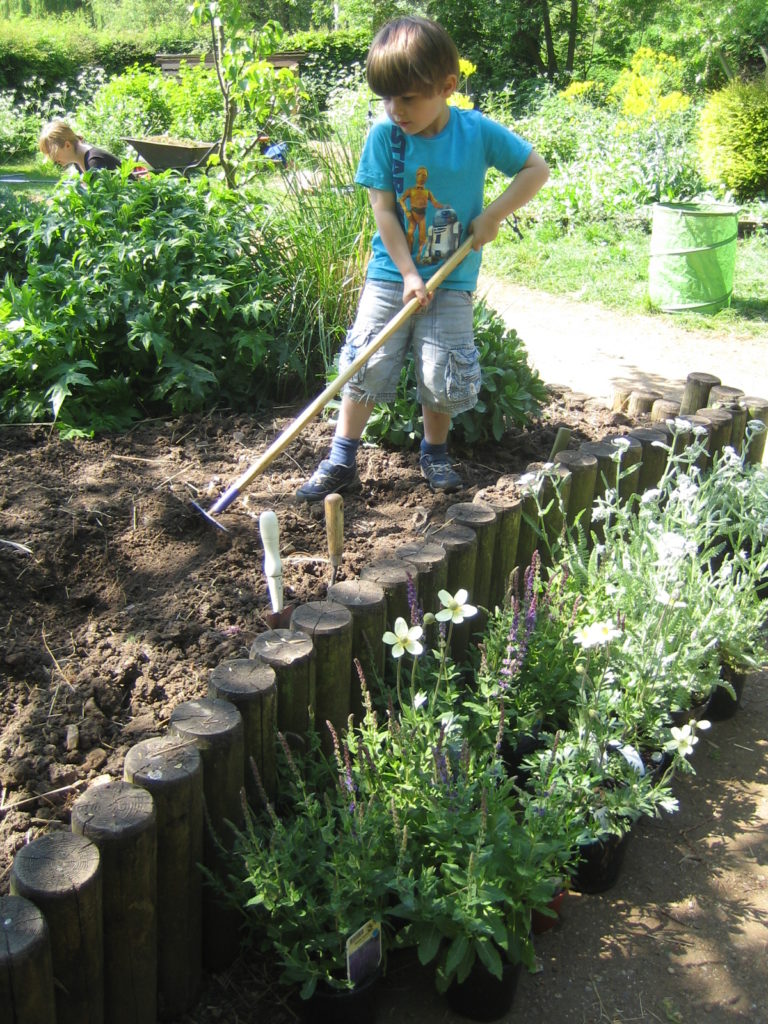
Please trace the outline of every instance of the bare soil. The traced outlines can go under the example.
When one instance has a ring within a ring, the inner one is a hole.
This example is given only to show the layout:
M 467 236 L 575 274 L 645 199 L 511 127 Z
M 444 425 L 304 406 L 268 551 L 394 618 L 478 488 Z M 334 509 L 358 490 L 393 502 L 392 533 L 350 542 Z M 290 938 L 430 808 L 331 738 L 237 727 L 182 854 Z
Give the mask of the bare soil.
M 330 579 L 322 507 L 295 504 L 292 493 L 325 452 L 333 430 L 329 423 L 316 422 L 220 517 L 228 532 L 213 529 L 189 506 L 192 497 L 206 507 L 255 460 L 298 410 L 280 409 L 267 421 L 224 415 L 142 423 L 127 435 L 64 443 L 42 426 L 0 426 L 0 589 L 0 894 L 7 891 L 11 861 L 17 848 L 49 828 L 67 828 L 73 799 L 99 775 L 121 778 L 125 753 L 138 741 L 163 732 L 175 705 L 206 694 L 210 670 L 227 658 L 246 656 L 269 611 L 257 517 L 265 508 L 275 509 L 280 525 L 287 602 L 324 598 Z M 580 1021 L 768 1022 L 764 991 L 768 928 L 768 695 L 765 676 L 754 676 L 736 718 L 715 728 L 696 754 L 697 777 L 678 781 L 681 811 L 674 819 L 641 823 L 632 839 L 620 885 L 606 896 L 568 897 L 559 927 L 542 936 L 537 946 L 542 971 L 522 979 L 511 1021 Z M 476 451 L 453 449 L 468 486 L 457 495 L 434 496 L 421 479 L 415 454 L 364 448 L 359 459 L 361 489 L 345 497 L 345 549 L 339 579 L 355 578 L 363 567 L 442 520 L 447 507 L 548 456 L 558 426 L 571 426 L 574 446 L 628 425 L 628 420 L 585 396 L 555 387 L 538 423 Z M 277 1003 L 260 964 L 243 963 L 207 980 L 198 1007 L 186 1024 L 291 1021 L 291 1013 Z M 382 1021 L 453 1021 L 427 976 L 396 960 L 383 984 Z

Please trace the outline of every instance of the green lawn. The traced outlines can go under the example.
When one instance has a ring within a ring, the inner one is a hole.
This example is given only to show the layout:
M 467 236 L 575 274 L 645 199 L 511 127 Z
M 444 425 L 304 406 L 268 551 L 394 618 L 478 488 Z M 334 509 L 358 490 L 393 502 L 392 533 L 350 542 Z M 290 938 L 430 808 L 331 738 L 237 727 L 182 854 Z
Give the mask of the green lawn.
M 732 306 L 713 314 L 668 314 L 652 311 L 648 298 L 649 231 L 635 227 L 618 232 L 614 224 L 579 226 L 566 235 L 554 225 L 540 224 L 525 229 L 522 241 L 506 226 L 497 240 L 484 254 L 484 269 L 490 273 L 542 291 L 600 303 L 609 308 L 627 312 L 671 317 L 677 325 L 699 330 L 737 331 L 752 335 L 765 334 L 768 323 L 768 230 L 738 240 Z

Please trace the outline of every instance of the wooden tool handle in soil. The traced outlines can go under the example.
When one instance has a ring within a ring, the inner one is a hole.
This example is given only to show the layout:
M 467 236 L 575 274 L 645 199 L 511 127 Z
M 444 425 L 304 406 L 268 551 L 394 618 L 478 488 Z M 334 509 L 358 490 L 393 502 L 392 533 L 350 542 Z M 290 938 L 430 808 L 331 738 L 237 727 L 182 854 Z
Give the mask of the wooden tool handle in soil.
M 214 515 L 226 508 L 239 493 L 256 477 L 264 471 L 304 428 L 314 418 L 323 410 L 328 403 L 371 357 L 420 307 L 419 299 L 413 298 L 395 315 L 353 361 L 348 368 L 330 383 L 293 421 L 276 439 L 257 461 L 250 466 L 241 476 L 210 508 L 209 514 Z M 426 284 L 427 294 L 432 292 L 451 274 L 473 248 L 473 239 L 470 235 L 456 251 L 435 273 Z
M 341 494 L 333 493 L 325 497 L 324 504 L 327 538 L 329 555 L 332 567 L 337 568 L 341 564 L 343 548 L 344 520 L 343 501 Z

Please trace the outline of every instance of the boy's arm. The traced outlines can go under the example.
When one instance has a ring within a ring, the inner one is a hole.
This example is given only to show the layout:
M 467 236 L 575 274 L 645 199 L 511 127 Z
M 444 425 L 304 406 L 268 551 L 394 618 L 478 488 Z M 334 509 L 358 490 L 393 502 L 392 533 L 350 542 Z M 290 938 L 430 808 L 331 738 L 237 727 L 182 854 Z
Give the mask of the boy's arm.
M 424 281 L 416 268 L 407 240 L 397 213 L 395 196 L 393 192 L 369 188 L 369 196 L 378 231 L 389 255 L 404 279 L 403 301 L 405 305 L 414 297 L 418 298 L 421 305 L 426 306 L 429 300 Z
M 543 158 L 532 150 L 523 166 L 500 196 L 486 207 L 482 213 L 471 222 L 469 229 L 475 240 L 473 247 L 476 251 L 496 238 L 501 222 L 507 217 L 530 201 L 547 181 L 549 176 L 549 168 Z

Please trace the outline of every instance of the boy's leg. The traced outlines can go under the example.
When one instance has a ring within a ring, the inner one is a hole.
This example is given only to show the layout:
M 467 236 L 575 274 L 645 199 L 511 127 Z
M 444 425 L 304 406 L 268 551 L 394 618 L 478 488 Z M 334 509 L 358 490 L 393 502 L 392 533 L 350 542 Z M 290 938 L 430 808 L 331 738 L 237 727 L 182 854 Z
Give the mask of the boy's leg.
M 422 405 L 424 429 L 424 438 L 421 443 L 420 458 L 420 466 L 422 474 L 432 490 L 450 492 L 460 489 L 463 484 L 461 477 L 454 469 L 448 453 L 447 440 L 451 422 L 450 414 L 438 411 Z
M 299 487 L 296 493 L 297 500 L 320 501 L 328 494 L 345 490 L 356 484 L 355 457 L 360 438 L 376 402 L 392 401 L 396 397 L 401 367 L 410 343 L 410 326 L 407 322 L 379 348 L 344 386 L 338 424 L 328 457 L 322 461 L 310 479 Z M 344 372 L 363 350 L 402 308 L 402 282 L 367 282 L 362 294 L 355 321 L 348 334 L 340 354 L 339 371 Z
M 328 494 L 342 492 L 357 484 L 356 463 L 356 455 L 362 433 L 374 407 L 372 403 L 357 402 L 345 394 L 342 399 L 340 412 L 334 438 L 327 458 L 321 461 L 314 473 L 296 492 L 297 499 L 311 502 L 323 500 Z
M 453 417 L 471 408 L 476 404 L 481 382 L 479 359 L 473 337 L 473 301 L 471 293 L 438 289 L 414 339 L 414 352 L 419 394 L 424 416 L 424 439 L 422 443 L 420 465 L 422 473 L 433 491 L 455 491 L 463 486 L 462 479 L 454 469 L 447 449 L 447 439 Z

